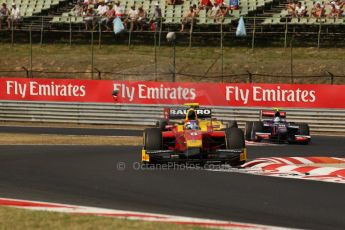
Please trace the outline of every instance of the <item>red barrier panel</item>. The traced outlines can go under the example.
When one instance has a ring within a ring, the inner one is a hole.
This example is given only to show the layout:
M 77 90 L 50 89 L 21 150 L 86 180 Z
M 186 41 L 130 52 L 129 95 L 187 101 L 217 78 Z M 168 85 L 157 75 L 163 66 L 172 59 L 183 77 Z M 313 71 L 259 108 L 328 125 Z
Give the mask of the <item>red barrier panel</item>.
M 41 79 L 13 78 L 2 78 L 0 81 L 0 100 L 21 100 L 44 101 L 87 102 L 103 102 L 113 103 L 114 101 L 112 94 L 114 90 L 118 90 L 117 98 L 117 102 L 122 103 L 145 104 L 181 104 L 191 102 L 198 102 L 203 105 L 226 106 L 246 106 L 269 107 L 290 107 L 313 108 L 345 108 L 345 85 L 327 85 L 305 84 L 249 84 L 227 83 L 181 83 L 161 82 L 135 81 L 131 82 L 123 81 L 101 80 Z

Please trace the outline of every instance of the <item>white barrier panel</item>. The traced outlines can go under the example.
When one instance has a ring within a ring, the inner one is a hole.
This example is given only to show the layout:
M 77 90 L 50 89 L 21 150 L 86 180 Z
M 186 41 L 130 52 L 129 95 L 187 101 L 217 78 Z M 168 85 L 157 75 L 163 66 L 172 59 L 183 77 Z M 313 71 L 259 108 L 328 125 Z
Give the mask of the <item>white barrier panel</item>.
M 150 105 L 128 104 L 94 103 L 64 102 L 48 102 L 26 101 L 3 101 L 0 101 L 0 121 L 19 121 L 42 122 L 72 123 L 79 124 L 101 124 L 147 126 L 155 125 L 157 120 L 163 118 L 164 107 L 169 105 Z M 333 109 L 290 109 L 284 109 L 287 113 L 287 120 L 297 122 L 308 122 L 312 133 L 345 133 L 345 110 Z M 236 120 L 243 129 L 246 121 L 254 121 L 259 119 L 259 109 L 272 109 L 269 107 L 256 108 L 244 107 L 213 107 L 207 106 L 212 109 L 213 116 L 223 121 Z

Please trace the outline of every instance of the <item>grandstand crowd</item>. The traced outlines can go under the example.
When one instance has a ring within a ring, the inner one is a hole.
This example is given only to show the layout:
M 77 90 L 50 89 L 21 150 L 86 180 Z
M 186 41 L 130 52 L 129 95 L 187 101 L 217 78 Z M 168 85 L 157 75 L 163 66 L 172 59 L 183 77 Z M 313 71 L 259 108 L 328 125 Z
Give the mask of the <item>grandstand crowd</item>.
M 19 8 L 15 2 L 13 2 L 10 9 L 6 3 L 2 3 L 2 5 L 0 11 L 0 29 L 2 29 L 2 25 L 3 23 L 7 24 L 7 29 L 10 29 L 12 24 L 14 28 L 17 28 L 17 24 L 21 21 L 22 17 L 21 17 Z
M 323 2 L 318 1 L 313 4 L 309 12 L 308 7 L 305 3 L 303 6 L 301 1 L 293 1 L 289 0 L 287 5 L 287 9 L 288 13 L 291 17 L 309 17 L 320 18 L 324 17 L 333 18 L 338 18 L 342 16 L 343 12 L 343 8 L 345 4 L 342 0 L 334 0 L 330 2 L 321 1 Z M 327 14 L 326 12 L 327 9 Z
M 127 11 L 124 5 L 122 5 L 120 1 L 104 0 L 78 0 L 72 10 L 68 13 L 68 17 L 82 17 L 82 21 L 85 25 L 85 30 L 95 29 L 98 27 L 105 31 L 111 31 L 113 28 L 113 22 L 116 17 L 119 17 L 123 23 L 124 27 L 131 31 L 134 30 L 138 31 L 149 30 L 154 30 L 158 28 L 163 19 L 161 5 L 157 2 L 150 2 L 154 10 L 149 13 L 142 5 L 137 5 L 133 3 Z M 186 25 L 195 23 L 201 10 L 206 10 L 208 18 L 212 18 L 214 22 L 218 22 L 222 20 L 226 17 L 231 16 L 229 10 L 238 10 L 238 0 L 231 0 L 228 5 L 224 0 L 217 0 L 213 1 L 209 0 L 201 0 L 198 5 L 196 4 L 190 4 L 184 15 L 181 15 L 181 31 L 183 31 Z M 0 16 L 1 20 L 0 27 L 5 24 L 9 30 L 12 27 L 17 28 L 17 24 L 21 21 L 23 17 L 20 10 L 20 5 L 14 1 L 9 8 L 6 3 L 3 3 L 0 11 Z M 174 6 L 183 4 L 184 0 L 166 0 L 165 4 Z M 165 16 L 166 18 L 170 16 Z
M 136 9 L 136 5 L 132 5 L 128 11 L 126 12 L 124 7 L 119 2 L 115 2 L 100 0 L 96 2 L 90 0 L 86 0 L 83 2 L 79 1 L 75 7 L 72 10 L 70 14 L 72 16 L 80 17 L 80 16 L 84 17 L 85 25 L 85 29 L 88 30 L 92 25 L 92 29 L 96 29 L 96 26 L 104 26 L 107 32 L 112 30 L 113 20 L 118 16 L 123 22 L 124 26 L 128 28 L 128 24 L 131 30 L 135 29 L 143 31 L 147 23 L 148 17 L 149 17 L 146 11 L 140 6 Z M 156 22 L 160 21 L 162 17 L 162 13 L 159 4 L 155 4 L 155 9 L 153 15 L 149 18 L 151 25 Z
M 191 26 L 200 20 L 199 13 L 209 21 L 216 23 L 224 22 L 225 18 L 229 18 L 234 17 L 234 11 L 243 10 L 243 4 L 250 1 L 236 0 L 201 0 L 197 1 L 187 0 L 166 0 L 162 3 L 149 0 L 141 0 L 142 5 L 134 4 L 138 0 L 125 1 L 125 5 L 119 0 L 114 1 L 112 0 L 77 0 L 72 10 L 67 13 L 67 17 L 74 17 L 79 19 L 76 23 L 85 24 L 85 30 L 98 29 L 105 31 L 113 31 L 113 22 L 115 18 L 120 18 L 125 28 L 131 31 L 155 30 L 160 27 L 162 21 L 169 22 L 170 15 L 166 7 L 182 5 L 184 10 L 179 19 L 173 22 L 180 24 L 180 31 L 184 31 L 187 24 Z M 338 18 L 342 16 L 345 3 L 343 0 L 318 1 L 314 2 L 311 0 L 302 1 L 294 0 L 288 0 L 286 7 L 287 16 L 294 18 L 301 18 L 305 17 L 314 18 Z M 24 1 L 28 4 L 32 1 L 45 2 L 49 0 L 15 0 L 10 4 L 2 3 L 0 11 L 0 30 L 5 25 L 7 29 L 16 28 L 23 18 L 22 12 L 19 8 L 23 6 Z M 176 10 L 174 15 L 176 18 Z M 166 13 L 164 16 L 162 12 Z M 237 18 L 239 14 L 237 11 Z
M 151 15 L 146 11 L 142 5 L 138 6 L 134 4 L 126 11 L 124 6 L 118 1 L 114 3 L 110 0 L 84 0 L 83 2 L 79 1 L 68 15 L 78 17 L 83 17 L 85 22 L 85 29 L 88 30 L 91 28 L 95 30 L 97 26 L 104 27 L 105 31 L 112 31 L 113 21 L 117 16 L 121 19 L 125 27 L 130 31 L 134 30 L 139 31 L 146 29 L 154 30 L 158 28 L 162 19 L 162 10 L 160 4 L 157 2 L 153 3 L 154 10 Z M 210 0 L 201 0 L 199 5 L 194 4 L 189 7 L 189 9 L 182 18 L 181 27 L 180 31 L 184 31 L 185 26 L 196 22 L 200 10 L 207 10 L 209 18 L 213 18 L 215 22 L 224 19 L 224 17 L 231 16 L 228 10 L 238 9 L 238 1 L 230 1 L 235 4 L 227 4 L 222 0 L 216 0 L 213 2 Z M 166 5 L 179 5 L 183 4 L 183 0 L 167 0 Z

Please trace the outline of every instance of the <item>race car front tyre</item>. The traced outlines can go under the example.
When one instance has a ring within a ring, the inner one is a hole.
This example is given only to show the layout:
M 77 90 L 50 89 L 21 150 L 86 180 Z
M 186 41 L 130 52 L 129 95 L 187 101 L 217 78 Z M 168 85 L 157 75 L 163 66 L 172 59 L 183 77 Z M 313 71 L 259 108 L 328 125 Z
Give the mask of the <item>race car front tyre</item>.
M 245 148 L 245 145 L 244 134 L 242 130 L 238 128 L 229 128 L 225 130 L 226 138 L 226 148 L 229 149 L 240 149 Z M 228 163 L 232 166 L 238 166 L 243 164 L 246 162 L 240 160 L 240 157 L 236 157 L 238 158 L 232 160 L 229 162 Z
M 309 125 L 305 123 L 301 123 L 297 125 L 299 125 L 299 134 L 301 135 L 305 135 L 309 136 L 310 131 L 309 130 Z
M 250 122 L 246 122 L 245 127 L 245 139 L 249 141 L 253 140 L 252 139 L 252 133 L 253 121 L 248 121 Z
M 251 137 L 253 141 L 255 141 L 260 142 L 261 140 L 262 139 L 257 139 L 255 138 L 255 134 L 258 132 L 263 132 L 264 128 L 263 123 L 260 121 L 254 121 L 252 125 L 252 130 Z
M 229 128 L 225 130 L 226 138 L 226 148 L 229 149 L 240 149 L 245 147 L 245 143 L 243 131 L 241 129 L 237 128 Z
M 237 121 L 233 120 L 232 120 L 228 122 L 228 127 L 226 128 L 238 128 L 238 126 Z
M 300 135 L 304 135 L 309 136 L 310 134 L 309 125 L 305 123 L 301 123 L 297 125 L 299 125 L 299 133 Z M 305 145 L 309 144 L 309 138 L 308 141 L 303 142 L 300 144 L 305 144 Z
M 158 121 L 157 119 L 156 126 L 162 130 L 165 130 L 165 128 L 168 123 L 169 122 L 165 119 L 159 119 Z
M 144 143 L 144 149 L 147 150 L 161 150 L 162 148 L 162 133 L 160 128 L 146 128 L 144 131 L 143 139 Z

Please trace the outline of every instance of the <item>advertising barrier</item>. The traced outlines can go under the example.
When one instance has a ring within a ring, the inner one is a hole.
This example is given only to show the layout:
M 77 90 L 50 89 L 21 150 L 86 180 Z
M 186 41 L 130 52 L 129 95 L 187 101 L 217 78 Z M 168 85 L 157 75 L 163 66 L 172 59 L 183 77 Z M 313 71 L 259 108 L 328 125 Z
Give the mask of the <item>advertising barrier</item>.
M 133 81 L 91 80 L 53 79 L 4 78 L 0 78 L 0 100 L 18 100 L 41 101 L 76 102 L 122 103 L 145 104 L 170 104 L 175 105 L 193 102 L 197 102 L 203 105 L 224 106 L 283 107 L 316 108 L 332 108 L 345 109 L 345 85 L 293 84 L 267 84 L 245 83 L 204 83 L 180 82 L 178 83 L 166 82 Z

